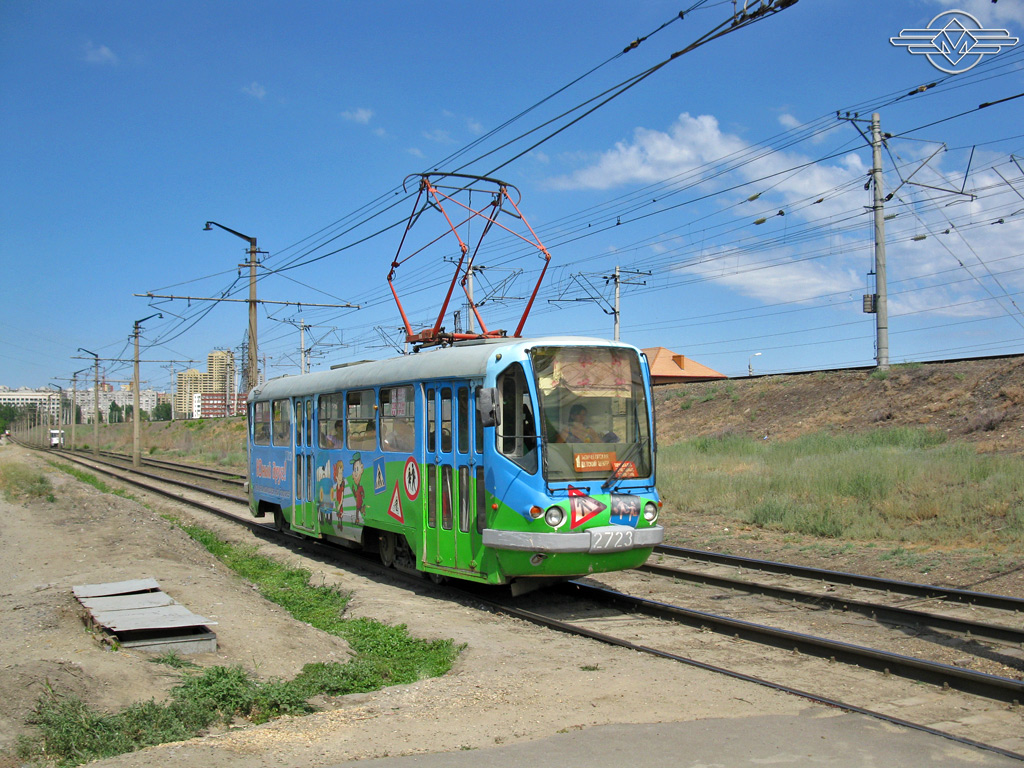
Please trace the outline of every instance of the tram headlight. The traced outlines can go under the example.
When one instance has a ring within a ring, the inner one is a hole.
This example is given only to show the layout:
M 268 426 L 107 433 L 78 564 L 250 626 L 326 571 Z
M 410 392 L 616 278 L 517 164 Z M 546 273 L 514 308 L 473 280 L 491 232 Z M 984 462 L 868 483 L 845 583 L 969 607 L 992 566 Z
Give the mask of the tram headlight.
M 644 517 L 647 522 L 652 524 L 657 520 L 659 512 L 658 507 L 654 502 L 649 501 L 645 504 L 644 511 Z
M 544 517 L 547 524 L 553 528 L 558 528 L 564 523 L 566 515 L 564 510 L 558 506 L 551 506 L 546 511 Z

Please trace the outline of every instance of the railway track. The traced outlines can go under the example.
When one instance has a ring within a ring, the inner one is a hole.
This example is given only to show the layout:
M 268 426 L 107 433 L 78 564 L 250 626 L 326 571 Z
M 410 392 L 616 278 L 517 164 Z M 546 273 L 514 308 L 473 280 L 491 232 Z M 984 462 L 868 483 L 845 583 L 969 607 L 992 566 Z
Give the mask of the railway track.
M 879 622 L 913 628 L 917 631 L 931 630 L 949 633 L 966 641 L 981 640 L 1005 644 L 1024 650 L 1024 599 L 1013 597 L 923 585 L 891 580 L 865 577 L 768 561 L 759 561 L 714 553 L 703 553 L 663 546 L 653 560 L 641 567 L 641 571 L 718 589 L 735 591 L 795 602 L 832 611 L 855 613 Z M 701 565 L 712 562 L 719 566 L 713 569 L 689 568 L 684 564 L 695 561 Z M 664 562 L 664 554 L 672 555 L 671 562 Z M 735 574 L 721 572 L 728 569 L 735 570 Z M 706 559 L 700 555 L 714 555 Z
M 1024 683 L 1020 679 L 969 669 L 938 661 L 690 607 L 657 597 L 640 597 L 587 579 L 517 599 L 495 599 L 494 590 L 448 586 L 452 593 L 479 605 L 542 625 L 732 676 L 853 712 L 858 712 L 1022 760 L 1024 755 L 993 743 L 1020 732 Z M 863 590 L 866 582 L 876 594 L 892 593 L 934 603 L 939 599 L 961 606 L 981 606 L 994 611 L 1020 611 L 1020 599 L 896 582 L 788 566 L 751 560 L 661 547 L 642 572 L 644 591 L 670 594 L 679 581 L 695 581 L 703 590 L 728 588 L 776 605 L 786 600 L 786 613 L 800 613 L 790 606 L 808 607 L 822 615 L 822 597 L 828 597 L 833 614 L 857 613 L 873 623 L 898 627 L 921 626 L 954 636 L 1019 671 L 1024 668 L 1019 653 L 1006 650 L 1024 639 L 1021 627 L 946 616 L 938 613 L 831 595 L 705 573 L 694 579 L 680 562 L 692 562 L 705 556 L 714 566 L 776 574 L 813 579 L 827 585 L 848 583 Z M 273 527 L 248 517 L 246 510 L 225 510 L 222 501 L 245 504 L 246 498 L 196 484 L 204 470 L 180 466 L 169 469 L 189 469 L 189 479 L 179 480 L 127 467 L 113 457 L 103 461 L 61 454 L 65 458 L 134 485 L 231 520 L 272 537 Z M 990 711 L 995 704 L 1000 715 L 987 742 L 975 739 L 927 711 L 908 720 L 892 702 L 909 701 L 919 685 L 925 684 L 925 710 Z M 284 534 L 291 544 L 322 554 L 324 545 Z M 873 692 L 861 701 L 843 694 L 844 687 Z M 659 557 L 679 560 L 673 565 L 653 562 Z M 196 497 L 208 494 L 217 498 L 217 504 Z M 873 698 L 887 700 L 883 706 L 872 706 Z M 353 554 L 338 548 L 339 558 Z M 361 559 L 360 567 L 373 567 Z

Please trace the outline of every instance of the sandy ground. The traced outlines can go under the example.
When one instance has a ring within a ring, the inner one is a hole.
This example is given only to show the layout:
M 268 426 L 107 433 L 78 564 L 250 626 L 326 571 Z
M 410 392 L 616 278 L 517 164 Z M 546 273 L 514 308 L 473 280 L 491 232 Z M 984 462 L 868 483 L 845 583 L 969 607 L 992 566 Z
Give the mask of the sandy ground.
M 334 700 L 319 714 L 219 732 L 187 742 L 167 745 L 97 763 L 106 766 L 174 765 L 183 768 L 286 765 L 307 768 L 361 758 L 471 749 L 536 739 L 602 724 L 650 723 L 804 713 L 833 716 L 801 700 L 674 663 L 564 635 L 433 596 L 427 586 L 418 589 L 363 577 L 332 562 L 303 560 L 316 579 L 352 593 L 347 614 L 406 624 L 416 636 L 450 638 L 467 646 L 451 672 L 444 677 Z M 216 623 L 218 651 L 194 657 L 200 665 L 239 664 L 263 677 L 290 677 L 307 662 L 346 658 L 346 644 L 293 620 L 261 597 L 159 514 L 191 519 L 193 513 L 168 501 L 139 497 L 144 504 L 98 491 L 48 467 L 43 458 L 12 445 L 0 446 L 0 462 L 22 462 L 47 472 L 54 486 L 54 501 L 0 501 L 0 768 L 19 764 L 9 754 L 16 735 L 29 732 L 26 719 L 47 686 L 60 693 L 72 693 L 107 711 L 135 701 L 163 698 L 178 676 L 165 665 L 150 664 L 145 653 L 128 650 L 112 651 L 84 626 L 72 586 L 152 577 L 178 602 Z M 201 521 L 224 538 L 249 542 L 275 558 L 298 562 L 298 555 L 208 518 Z

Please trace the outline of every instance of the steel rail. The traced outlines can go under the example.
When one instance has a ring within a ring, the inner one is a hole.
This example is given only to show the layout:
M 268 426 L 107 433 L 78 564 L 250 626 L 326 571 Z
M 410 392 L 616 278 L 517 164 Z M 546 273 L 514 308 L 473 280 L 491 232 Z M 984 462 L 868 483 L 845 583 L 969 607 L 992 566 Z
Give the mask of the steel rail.
M 126 469 L 112 464 L 94 459 L 84 459 L 73 455 L 61 454 L 64 459 L 101 472 L 125 482 L 174 500 L 192 505 L 221 516 L 236 519 L 243 523 L 248 522 L 217 508 L 199 501 L 186 498 L 179 494 L 168 490 L 149 485 L 122 473 L 113 471 L 113 469 Z M 132 474 L 213 496 L 237 503 L 248 505 L 248 498 L 209 489 L 198 487 L 185 482 L 171 479 L 136 470 L 127 470 Z M 262 528 L 270 527 L 262 524 L 257 524 Z
M 245 482 L 245 475 L 232 471 L 187 464 L 149 457 L 142 457 L 141 462 L 156 467 L 166 467 L 187 474 L 192 474 L 205 477 L 217 476 L 218 481 L 241 484 Z M 132 456 L 114 451 L 100 450 L 99 454 L 131 462 Z
M 930 683 L 999 701 L 1018 704 L 1024 700 L 1024 681 L 996 676 L 903 655 L 718 615 L 624 594 L 610 589 L 573 581 L 569 584 L 587 598 L 624 607 L 629 610 L 664 619 L 668 619 L 744 639 L 817 657 L 838 660 L 917 681 Z
M 802 577 L 840 584 L 846 584 L 876 590 L 882 590 L 929 599 L 940 598 L 948 601 L 995 608 L 1008 611 L 1024 611 L 1024 598 L 907 582 L 766 560 L 762 560 L 713 552 L 663 545 L 654 547 L 654 553 L 729 566 Z
M 672 578 L 678 578 L 723 588 L 759 594 L 783 600 L 794 600 L 809 604 L 824 604 L 829 608 L 861 614 L 877 620 L 906 626 L 927 627 L 962 635 L 970 639 L 984 639 L 1002 643 L 1015 644 L 1024 649 L 1024 630 L 993 623 L 941 615 L 930 612 L 875 603 L 829 594 L 820 594 L 786 587 L 762 584 L 735 578 L 716 576 L 659 565 L 645 564 L 636 569 Z

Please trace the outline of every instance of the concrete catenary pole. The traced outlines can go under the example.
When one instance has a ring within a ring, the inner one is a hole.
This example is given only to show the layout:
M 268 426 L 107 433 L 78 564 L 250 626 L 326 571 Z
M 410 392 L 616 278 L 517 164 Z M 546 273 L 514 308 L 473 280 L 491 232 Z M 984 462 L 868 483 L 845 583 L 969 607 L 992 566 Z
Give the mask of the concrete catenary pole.
M 871 123 L 871 141 L 873 152 L 872 178 L 875 249 L 876 297 L 876 362 L 878 370 L 888 370 L 889 360 L 885 235 L 884 220 L 884 199 L 882 175 L 882 141 L 879 113 L 873 113 Z
M 154 317 L 162 318 L 162 314 L 156 313 L 140 320 L 135 321 L 133 335 L 134 339 L 133 380 L 133 467 L 141 467 L 140 442 L 140 402 L 139 341 L 141 324 Z

